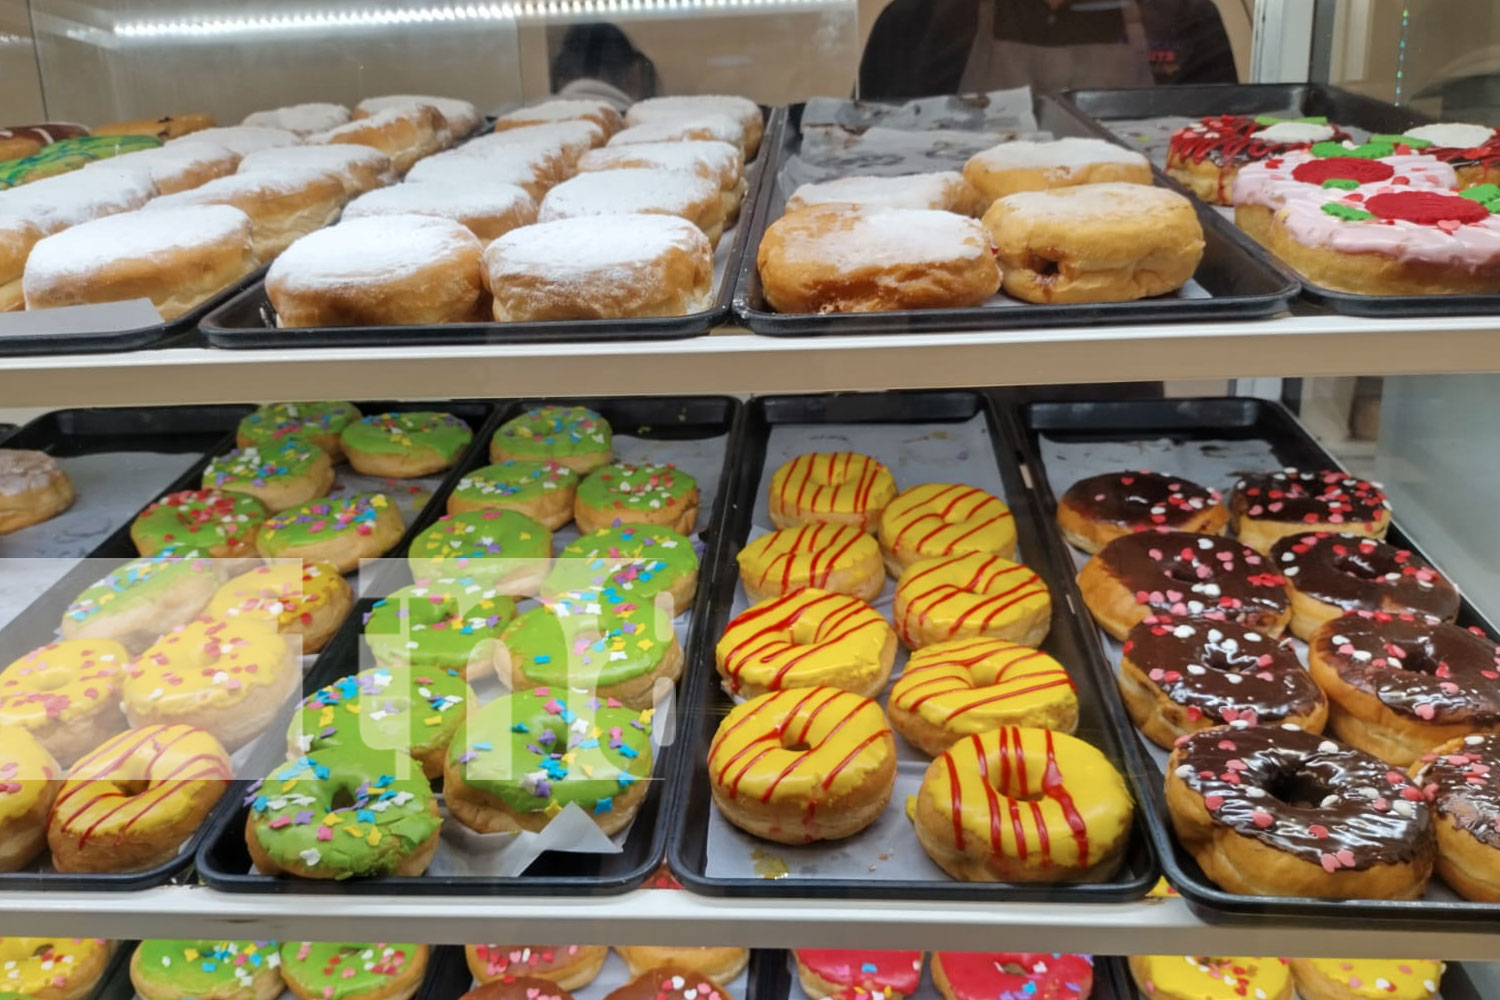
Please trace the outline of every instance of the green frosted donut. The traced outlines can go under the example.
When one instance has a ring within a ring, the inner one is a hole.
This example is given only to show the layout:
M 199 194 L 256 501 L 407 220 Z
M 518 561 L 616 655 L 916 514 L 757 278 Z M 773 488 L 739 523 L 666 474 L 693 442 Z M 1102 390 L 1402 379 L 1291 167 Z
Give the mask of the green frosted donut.
M 380 667 L 343 678 L 307 696 L 288 730 L 288 747 L 293 754 L 300 755 L 351 746 L 408 752 L 421 761 L 446 748 L 474 697 L 459 671 L 429 670 L 399 666 L 394 668 Z
M 404 587 L 375 603 L 364 619 L 364 638 L 379 664 L 408 664 L 421 669 L 454 670 L 464 676 L 477 646 L 486 641 L 495 642 L 516 614 L 515 601 L 472 578 L 456 579 L 449 578 Z M 492 658 L 484 657 L 484 664 L 487 668 Z
M 294 507 L 268 518 L 261 530 L 258 543 L 264 555 L 275 557 L 287 550 L 325 539 L 330 534 L 351 532 L 363 535 L 371 534 L 378 519 L 383 512 L 394 509 L 392 502 L 385 494 L 357 494 L 336 499 L 323 498 Z
M 340 434 L 343 448 L 376 454 L 395 455 L 429 450 L 450 466 L 460 456 L 472 439 L 472 431 L 464 421 L 448 413 L 432 412 L 390 412 L 366 416 L 347 425 Z
M 140 942 L 132 959 L 134 979 L 143 979 L 152 984 L 168 984 L 171 995 L 185 997 L 224 995 L 227 989 L 252 989 L 261 976 L 281 976 L 276 970 L 280 965 L 277 941 L 233 941 L 148 939 Z
M 297 996 L 317 997 L 321 1000 L 347 1000 L 382 991 L 388 996 L 398 981 L 408 982 L 420 977 L 425 966 L 427 946 L 410 943 L 288 942 L 281 946 L 281 971 L 288 984 L 295 984 Z
M 697 484 L 696 478 L 670 464 L 633 464 L 617 463 L 596 468 L 578 485 L 577 502 L 593 507 L 601 517 L 609 518 L 614 511 L 622 514 L 670 511 L 681 506 L 691 497 L 696 508 Z
M 607 599 L 617 602 L 628 600 L 649 604 L 657 594 L 668 592 L 686 576 L 698 573 L 699 559 L 690 541 L 671 529 L 654 525 L 628 524 L 604 529 L 582 536 L 562 549 L 545 581 L 544 594 L 555 594 L 594 590 L 601 590 Z
M 240 421 L 237 432 L 240 445 L 270 445 L 292 437 L 309 439 L 331 438 L 336 446 L 340 434 L 353 421 L 360 419 L 360 411 L 348 401 L 315 401 L 311 402 L 287 402 L 263 405 Z
M 140 150 L 159 147 L 163 141 L 153 136 L 83 136 L 58 141 L 50 144 L 32 156 L 0 163 L 0 188 L 9 188 L 79 169 L 93 162 Z
M 506 459 L 557 460 L 577 469 L 579 460 L 588 460 L 587 467 L 591 468 L 608 461 L 612 453 L 612 429 L 602 416 L 587 408 L 549 405 L 531 409 L 503 424 L 494 434 L 491 444 L 491 457 L 497 461 Z
M 578 476 L 570 469 L 549 461 L 510 460 L 489 465 L 466 473 L 454 490 L 453 497 L 473 504 L 502 509 L 528 504 L 560 491 L 575 490 L 578 484 Z
M 209 560 L 182 555 L 173 557 L 155 556 L 131 561 L 84 590 L 69 605 L 63 615 L 65 626 L 69 623 L 80 625 L 98 617 L 125 611 L 156 600 L 183 580 L 192 577 L 204 578 L 210 594 L 217 585 L 212 564 Z
M 278 444 L 237 448 L 210 461 L 203 474 L 203 488 L 242 492 L 256 488 L 274 487 L 314 475 L 319 467 L 327 462 L 326 452 L 301 439 L 288 439 Z
M 149 506 L 136 517 L 130 530 L 132 540 L 141 554 L 147 556 L 184 546 L 222 557 L 238 554 L 243 550 L 253 550 L 255 537 L 267 514 L 263 506 L 254 498 L 241 494 L 206 489 L 180 491 L 163 497 Z
M 486 582 L 521 576 L 539 579 L 552 552 L 552 532 L 526 515 L 506 510 L 482 510 L 444 516 L 419 534 L 410 545 L 409 560 L 413 576 L 419 581 L 462 575 Z
M 676 637 L 670 615 L 650 602 L 616 601 L 598 592 L 569 594 L 519 615 L 505 630 L 501 641 L 508 652 L 512 668 L 523 676 L 513 678 L 513 687 L 542 684 L 588 690 L 610 688 L 655 672 L 674 647 Z

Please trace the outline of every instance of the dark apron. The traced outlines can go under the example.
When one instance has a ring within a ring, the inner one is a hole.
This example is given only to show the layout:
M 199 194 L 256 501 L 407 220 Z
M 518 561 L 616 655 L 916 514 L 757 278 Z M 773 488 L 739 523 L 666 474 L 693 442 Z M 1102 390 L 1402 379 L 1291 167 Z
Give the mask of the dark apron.
M 1149 59 L 1149 49 L 1138 4 L 1130 0 L 1120 3 L 1126 36 L 1123 42 L 1049 46 L 1036 45 L 994 38 L 995 3 L 981 0 L 973 43 L 959 88 L 961 93 L 976 93 L 1029 85 L 1036 88 L 1057 91 L 1079 88 L 1152 86 L 1154 82 Z

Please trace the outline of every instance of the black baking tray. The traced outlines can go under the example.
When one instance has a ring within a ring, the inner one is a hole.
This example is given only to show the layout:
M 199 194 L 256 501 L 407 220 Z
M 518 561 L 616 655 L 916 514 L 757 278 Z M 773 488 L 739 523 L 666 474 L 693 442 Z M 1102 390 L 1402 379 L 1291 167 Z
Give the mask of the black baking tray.
M 1125 743 L 1131 778 L 1167 879 L 1199 917 L 1216 922 L 1253 921 L 1267 917 L 1290 922 L 1321 921 L 1380 922 L 1385 926 L 1430 927 L 1434 924 L 1493 930 L 1500 919 L 1500 904 L 1448 900 L 1320 899 L 1304 897 L 1247 896 L 1223 890 L 1206 877 L 1191 855 L 1177 844 L 1165 800 L 1163 772 L 1144 751 L 1136 729 L 1116 692 L 1115 667 L 1097 628 L 1089 627 L 1090 616 L 1070 571 L 1055 592 L 1071 606 L 1085 640 L 1087 662 L 1099 686 L 1110 692 L 1106 702 L 1110 719 Z M 1056 496 L 1040 456 L 1039 435 L 1076 441 L 1110 441 L 1168 438 L 1186 447 L 1210 440 L 1264 440 L 1272 444 L 1277 461 L 1287 467 L 1339 469 L 1343 468 L 1280 403 L 1246 397 L 1095 402 L 1031 403 L 1009 410 L 1039 510 L 1068 569 L 1073 565 L 1055 528 Z M 1456 621 L 1500 642 L 1500 629 L 1465 598 Z M 1427 556 L 1393 518 L 1386 540 Z
M 279 328 L 263 281 L 259 281 L 209 313 L 198 326 L 203 337 L 211 346 L 228 349 L 427 346 L 437 344 L 533 343 L 685 339 L 705 334 L 729 318 L 738 274 L 750 243 L 752 213 L 770 157 L 767 151 L 775 148 L 783 117 L 781 110 L 762 107 L 766 126 L 760 154 L 745 167 L 746 193 L 725 261 L 723 278 L 709 308 L 683 316 L 622 318 L 616 319 L 503 322 L 483 321 L 414 326 L 355 326 L 312 328 Z
M 1006 306 L 830 314 L 779 314 L 766 302 L 755 253 L 745 254 L 734 300 L 735 313 L 743 325 L 759 334 L 775 336 L 963 331 L 1223 319 L 1264 318 L 1286 310 L 1298 291 L 1298 282 L 1283 266 L 1252 250 L 1247 240 L 1212 209 L 1195 202 L 1207 246 L 1194 279 L 1210 294 L 1210 298 L 1182 298 L 1171 295 L 1122 303 L 1070 304 L 1014 304 Z M 782 215 L 784 202 L 778 194 L 776 178 L 786 160 L 800 149 L 803 103 L 789 105 L 780 130 L 767 138 L 771 155 L 750 228 L 757 248 L 767 227 Z M 1094 126 L 1056 98 L 1038 93 L 1034 98 L 1038 126 L 1058 137 L 1096 135 Z M 1170 186 L 1168 179 L 1158 173 L 1158 183 Z
M 712 801 L 707 772 L 707 754 L 718 725 L 733 703 L 720 685 L 714 662 L 714 646 L 729 620 L 739 578 L 735 556 L 748 540 L 771 428 L 783 424 L 915 423 L 964 422 L 982 413 L 986 418 L 1005 495 L 1015 520 L 1021 560 L 1038 572 L 1056 592 L 1053 544 L 1025 488 L 1020 469 L 1003 436 L 999 412 L 986 395 L 972 389 L 759 397 L 748 404 L 737 460 L 734 495 L 712 564 L 708 616 L 690 655 L 690 684 L 685 701 L 690 718 L 675 777 L 676 797 L 667 810 L 674 820 L 666 860 L 685 887 L 704 895 L 742 897 L 972 900 L 996 903 L 1032 901 L 1093 903 L 1139 899 L 1149 891 L 1159 874 L 1139 808 L 1122 868 L 1110 881 L 1064 885 L 960 882 L 956 880 L 767 879 L 718 877 L 707 874 L 707 828 Z M 1077 687 L 1080 714 L 1077 734 L 1102 751 L 1123 773 L 1131 763 L 1106 709 L 1113 697 L 1083 665 L 1088 657 L 1077 620 L 1068 615 L 1062 601 L 1054 601 L 1051 629 L 1042 648 L 1069 668 Z M 894 801 L 887 809 L 903 808 Z
M 111 955 L 104 971 L 99 980 L 87 996 L 87 1000 L 130 1000 L 136 993 L 129 974 L 130 961 L 138 944 L 136 941 L 116 941 Z

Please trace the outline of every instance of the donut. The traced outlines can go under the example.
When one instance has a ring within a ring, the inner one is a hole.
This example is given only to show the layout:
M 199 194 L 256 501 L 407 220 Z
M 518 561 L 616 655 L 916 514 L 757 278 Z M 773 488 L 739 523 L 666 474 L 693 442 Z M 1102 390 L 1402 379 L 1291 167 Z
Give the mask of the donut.
M 210 181 L 235 173 L 242 159 L 241 155 L 221 145 L 206 141 L 195 141 L 172 144 L 154 149 L 147 149 L 132 153 L 126 161 L 98 161 L 110 167 L 143 171 L 147 174 L 160 195 L 173 194 L 198 187 Z M 100 169 L 95 165 L 88 165 L 85 170 Z
M 379 667 L 341 678 L 304 698 L 287 734 L 288 753 L 293 757 L 348 746 L 408 752 L 421 764 L 429 779 L 441 775 L 443 755 L 474 696 L 459 671 L 400 666 Z
M 504 982 L 514 977 L 517 982 L 531 977 L 550 983 L 563 990 L 581 989 L 593 981 L 599 974 L 609 954 L 609 948 L 604 946 L 472 944 L 465 946 L 466 961 L 473 976 L 480 983 Z M 527 1000 L 520 996 L 512 1000 Z
M 1176 837 L 1214 883 L 1231 892 L 1253 895 L 1334 898 L 1416 899 L 1425 891 L 1435 853 L 1431 811 L 1421 789 L 1382 760 L 1319 735 L 1284 726 L 1231 728 L 1204 730 L 1185 737 L 1172 751 L 1167 770 L 1165 793 Z
M 1130 956 L 1128 964 L 1137 985 L 1150 1000 L 1237 1000 L 1244 997 L 1255 997 L 1259 1000 L 1294 1000 L 1293 984 L 1287 960 L 1278 958 L 1197 956 Z
M 1342 741 L 1399 766 L 1408 766 L 1430 749 L 1464 735 L 1500 733 L 1500 646 L 1482 633 L 1421 615 L 1359 611 L 1325 622 L 1308 639 L 1308 665 L 1313 679 L 1329 695 L 1331 731 Z
M 442 821 L 428 778 L 419 771 L 414 774 L 404 753 L 351 744 L 308 753 L 275 769 L 267 779 L 251 784 L 247 797 L 246 841 L 255 869 L 266 875 L 285 874 L 320 880 L 386 875 L 418 876 L 425 872 L 437 849 Z
M 446 510 L 451 514 L 488 509 L 511 510 L 529 517 L 555 532 L 573 520 L 574 501 L 579 480 L 577 474 L 565 466 L 550 460 L 508 460 L 466 472 L 449 495 Z
M 572 994 L 549 979 L 524 975 L 506 975 L 492 981 L 480 981 L 480 984 L 462 994 L 459 1000 L 575 1000 Z
M 426 105 L 436 110 L 440 116 L 446 131 L 445 144 L 457 141 L 473 133 L 483 120 L 480 113 L 473 103 L 456 98 L 426 95 L 386 95 L 362 99 L 354 108 L 353 116 L 356 120 L 374 115 L 389 108 L 399 108 L 408 109 L 415 106 Z
M 276 942 L 183 940 L 157 940 L 141 940 L 130 960 L 130 979 L 142 1000 L 274 1000 L 285 990 L 280 970 L 281 961 Z
M 1322 142 L 1342 142 L 1349 139 L 1349 135 L 1320 117 L 1289 121 L 1273 117 L 1226 114 L 1206 117 L 1174 132 L 1170 137 L 1165 166 L 1166 173 L 1189 189 L 1198 198 L 1213 204 L 1229 205 L 1239 170 L 1248 164 L 1283 155 Z
M 313 402 L 287 402 L 262 405 L 239 421 L 236 434 L 236 446 L 240 448 L 270 446 L 292 438 L 302 439 L 326 452 L 336 463 L 344 460 L 340 435 L 349 424 L 362 418 L 361 413 L 353 404 L 346 401 L 317 401 Z
M 0 727 L 0 872 L 18 871 L 32 863 L 47 846 L 47 826 L 52 807 L 60 786 L 64 770 L 42 744 L 28 731 L 18 726 Z
M 625 123 L 630 126 L 638 126 L 653 122 L 666 122 L 698 118 L 708 115 L 722 115 L 733 119 L 742 133 L 737 143 L 744 151 L 746 159 L 753 159 L 757 154 L 763 133 L 766 116 L 755 102 L 743 97 L 731 95 L 683 95 L 651 98 L 632 104 L 625 116 Z
M 789 213 L 816 205 L 838 205 L 870 209 L 883 208 L 938 210 L 964 215 L 981 214 L 975 210 L 989 206 L 987 200 L 981 206 L 979 194 L 955 170 L 892 176 L 847 176 L 827 181 L 800 185 L 787 200 L 785 211 Z
M 500 636 L 516 614 L 515 600 L 471 578 L 440 578 L 404 587 L 374 602 L 363 621 L 363 636 L 377 663 L 389 667 L 409 665 L 421 671 L 455 672 L 458 676 L 474 679 L 494 673 Z
M 891 690 L 888 706 L 892 726 L 909 743 L 934 758 L 965 737 L 1003 727 L 1023 726 L 1072 733 L 1076 727 L 1078 710 L 1076 686 L 1060 663 L 1040 650 L 999 639 L 976 638 L 937 643 L 914 652 Z
M 683 535 L 691 535 L 698 520 L 700 495 L 696 478 L 671 464 L 644 463 L 640 464 L 617 463 L 593 469 L 578 485 L 573 514 L 580 532 L 586 533 L 624 524 L 664 525 Z
M 744 831 L 777 843 L 800 844 L 851 837 L 877 820 L 891 798 L 896 772 L 896 747 L 887 719 L 875 700 L 827 686 L 768 692 L 735 706 L 721 722 L 709 750 L 708 763 L 712 798 L 723 817 Z
M 447 219 L 464 226 L 484 245 L 507 232 L 537 222 L 537 205 L 531 194 L 514 184 L 495 182 L 452 188 L 439 184 L 409 183 L 374 190 L 362 195 L 345 208 L 344 220 L 373 216 L 396 215 L 420 215 Z
M 793 949 L 793 956 L 800 986 L 809 997 L 816 998 L 870 995 L 888 1000 L 900 1000 L 915 993 L 920 985 L 924 954 L 920 951 L 876 951 L 833 949 Z
M 1268 557 L 1245 545 L 1214 535 L 1177 531 L 1150 531 L 1118 537 L 1103 547 L 1084 566 L 1077 577 L 1084 601 L 1099 627 L 1122 642 L 1131 628 L 1148 616 L 1206 617 L 1241 623 L 1274 638 L 1279 637 L 1290 620 L 1290 602 L 1284 580 Z
M 279 444 L 235 449 L 210 461 L 203 474 L 203 488 L 252 496 L 273 514 L 327 495 L 334 482 L 332 461 L 328 453 L 312 444 L 296 438 L 290 438 Z
M 206 731 L 181 724 L 144 726 L 115 735 L 76 761 L 59 791 L 48 822 L 47 838 L 56 871 L 78 873 L 145 871 L 177 857 L 181 845 L 199 828 L 222 796 L 233 777 L 230 761 L 219 741 Z
M 1364 535 L 1349 533 L 1313 533 L 1284 536 L 1271 547 L 1270 558 L 1286 579 L 1292 602 L 1291 632 L 1306 640 L 1324 623 L 1351 610 L 1418 613 L 1445 620 L 1455 619 L 1461 606 L 1458 592 L 1452 583 L 1417 554 Z
M 897 637 L 883 617 L 865 602 L 845 595 L 807 587 L 763 601 L 738 614 L 728 625 L 715 648 L 715 664 L 728 692 L 750 698 L 774 691 L 827 686 L 871 698 L 883 691 L 894 664 Z
M 519 108 L 496 117 L 493 128 L 495 132 L 554 122 L 579 120 L 593 122 L 610 135 L 622 127 L 622 115 L 609 103 L 602 100 L 570 99 L 552 99 Z M 559 984 L 568 989 L 578 988 Z
M 343 181 L 337 174 L 311 167 L 290 167 L 275 171 L 257 171 L 226 176 L 189 190 L 156 198 L 143 207 L 143 218 L 159 211 L 172 212 L 172 221 L 162 220 L 156 224 L 169 229 L 183 224 L 181 220 L 193 217 L 179 213 L 179 209 L 212 206 L 232 206 L 249 218 L 251 255 L 254 264 L 268 264 L 300 238 L 335 222 L 348 198 Z
M 1014 953 L 934 952 L 932 965 L 934 983 L 945 1000 L 1085 1000 L 1092 992 L 1094 977 L 1092 958 L 1086 955 Z
M 1131 629 L 1125 640 L 1117 681 L 1121 696 L 1134 722 L 1150 740 L 1170 750 L 1180 738 L 1196 731 L 1241 722 L 1251 725 L 1291 723 L 1308 732 L 1322 733 L 1328 719 L 1328 699 L 1303 667 L 1287 639 L 1277 640 L 1238 623 L 1204 618 L 1178 618 L 1150 616 Z
M 641 214 L 673 216 L 686 220 L 699 228 L 712 246 L 716 246 L 725 229 L 720 185 L 711 180 L 694 174 L 653 168 L 624 168 L 602 173 L 581 173 L 549 190 L 538 208 L 537 222 L 546 223 L 568 219 Z
M 765 300 L 776 312 L 815 314 L 977 307 L 998 291 L 1001 277 L 984 228 L 975 220 L 948 212 L 929 210 L 850 207 L 836 204 L 814 206 L 783 215 L 765 230 L 756 255 Z
M 710 141 L 676 141 L 633 144 L 589 150 L 577 161 L 578 172 L 594 172 L 633 168 L 653 168 L 690 172 L 713 181 L 719 185 L 725 227 L 732 226 L 739 220 L 742 203 L 747 191 L 741 154 L 738 147 L 726 142 Z
M 854 525 L 871 534 L 876 533 L 882 513 L 898 493 L 894 478 L 884 465 L 869 456 L 851 452 L 804 453 L 779 466 L 773 474 L 767 493 L 769 516 L 777 528 L 792 528 L 811 523 L 826 523 Z
M 403 479 L 426 476 L 449 468 L 457 461 L 472 440 L 473 432 L 463 420 L 449 413 L 412 411 L 383 413 L 366 416 L 347 425 L 340 434 L 340 444 L 353 469 L 363 475 Z
M 52 142 L 33 155 L 0 166 L 0 189 L 23 185 L 27 186 L 70 173 L 102 160 L 109 160 L 124 154 L 161 147 L 161 140 L 149 135 L 101 135 L 71 137 Z
M 5 970 L 0 985 L 9 995 L 41 1000 L 80 1000 L 91 995 L 107 968 L 113 947 L 112 943 L 102 939 L 32 938 L 0 938 L 0 963 Z
M 251 618 L 224 620 L 204 617 L 175 628 L 143 652 L 126 672 L 121 688 L 122 705 L 131 726 L 186 724 L 211 733 L 231 751 L 247 743 L 265 729 L 300 688 L 301 672 L 296 651 L 266 620 Z
M 584 810 L 606 835 L 627 827 L 645 797 L 652 767 L 651 710 L 638 711 L 561 687 L 512 692 L 471 711 L 451 743 L 444 766 L 444 795 L 453 818 L 477 832 L 540 831 L 565 807 L 573 804 Z
M 1452 167 L 1457 175 L 1457 187 L 1464 188 L 1500 181 L 1497 165 L 1500 161 L 1500 135 L 1493 126 L 1442 122 L 1414 127 L 1399 136 L 1380 136 L 1379 139 L 1399 142 L 1424 155 L 1430 156 Z
M 628 524 L 587 533 L 563 548 L 543 585 L 543 596 L 601 591 L 609 601 L 631 601 L 641 604 L 656 604 L 658 595 L 666 594 L 671 600 L 665 610 L 673 616 L 689 609 L 697 592 L 699 559 L 690 541 L 670 528 L 644 524 Z
M 1464 735 L 1424 753 L 1412 766 L 1409 777 L 1422 788 L 1434 810 L 1437 851 L 1436 870 L 1445 882 L 1466 899 L 1491 902 L 1500 901 L 1500 798 L 1494 778 L 1500 766 L 1500 735 Z
M 287 942 L 281 946 L 281 974 L 288 989 L 300 1000 L 410 1000 L 421 986 L 428 967 L 429 946 L 423 944 L 405 943 Z
M 1030 646 L 1039 646 L 1050 630 L 1053 603 L 1047 586 L 1032 569 L 1007 559 L 975 551 L 911 562 L 903 571 L 897 585 L 893 610 L 898 635 L 909 650 L 961 638 L 985 637 L 1008 640 Z
M 187 142 L 211 142 L 225 147 L 245 157 L 257 151 L 298 145 L 301 141 L 296 134 L 285 129 L 260 126 L 248 126 L 240 125 L 199 128 L 195 130 L 191 139 L 183 139 Z
M 912 818 L 919 842 L 932 860 L 958 881 L 1050 883 L 1104 881 L 1113 875 L 1123 860 L 1133 822 L 1134 805 L 1122 776 L 1101 752 L 1081 739 L 1051 730 L 1006 726 L 960 739 L 932 761 L 922 780 Z
M 542 461 L 553 462 L 571 470 L 581 476 L 609 463 L 612 457 L 612 430 L 608 421 L 592 410 L 579 406 L 546 405 L 529 409 L 501 425 L 490 441 L 490 457 L 493 462 L 518 461 Z
M 212 114 L 202 112 L 162 116 L 154 119 L 139 119 L 97 126 L 91 132 L 96 136 L 125 136 L 129 137 L 150 136 L 162 140 L 177 139 L 215 126 L 216 120 Z
M 340 144 L 285 146 L 258 150 L 245 155 L 238 166 L 241 172 L 262 171 L 278 171 L 290 168 L 314 168 L 337 175 L 351 198 L 371 190 L 391 184 L 398 179 L 394 165 L 389 156 L 378 150 L 368 146 Z
M 597 122 L 580 119 L 535 123 L 497 131 L 489 135 L 479 137 L 461 147 L 460 152 L 467 153 L 490 145 L 503 146 L 527 146 L 544 149 L 556 153 L 562 160 L 566 172 L 570 177 L 577 172 L 577 162 L 588 152 L 604 144 L 610 133 Z
M 126 727 L 119 703 L 121 683 L 131 656 L 121 644 L 103 638 L 54 641 L 22 656 L 0 671 L 0 734 L 13 728 L 27 730 L 54 759 L 66 767 L 106 738 Z
M 1346 959 L 1288 959 L 1298 993 L 1302 1000 L 1436 1000 L 1440 981 L 1445 967 L 1442 961 L 1399 959 L 1350 960 Z
M 1276 472 L 1247 475 L 1237 481 L 1230 497 L 1231 526 L 1241 542 L 1262 553 L 1268 553 L 1279 538 L 1307 533 L 1342 533 L 1384 538 L 1391 519 L 1386 495 L 1378 485 L 1337 471 L 1305 471 L 1290 469 Z
M 714 981 L 688 967 L 672 965 L 652 969 L 607 994 L 603 1000 L 733 1000 L 730 996 Z
M 348 123 L 307 136 L 305 142 L 310 145 L 325 145 L 347 144 L 373 147 L 389 156 L 398 175 L 404 174 L 418 161 L 450 145 L 452 141 L 445 120 L 436 108 L 424 104 L 402 107 L 389 107 L 356 118 Z
M 65 609 L 60 628 L 63 639 L 108 639 L 120 643 L 132 654 L 139 653 L 168 631 L 192 620 L 202 611 L 221 583 L 212 562 L 199 558 L 171 558 L 157 556 L 126 563 L 80 593 Z
M 240 124 L 246 126 L 276 128 L 292 132 L 300 136 L 306 136 L 342 125 L 351 120 L 351 110 L 343 105 L 324 102 L 310 102 L 254 112 L 246 116 Z
M 7 215 L 20 217 L 34 224 L 40 235 L 45 236 L 96 219 L 140 208 L 157 195 L 154 185 L 145 173 L 118 169 L 112 168 L 70 174 L 41 180 L 6 194 Z M 6 170 L 0 166 L 0 189 L 5 186 Z
M 266 558 L 298 558 L 306 562 L 328 562 L 342 574 L 359 569 L 361 560 L 378 558 L 394 547 L 403 535 L 404 527 L 399 509 L 385 494 L 365 493 L 344 497 L 315 500 L 273 515 L 264 523 L 256 541 L 257 551 Z
M 413 539 L 407 552 L 412 575 L 418 581 L 456 576 L 470 577 L 506 595 L 535 595 L 552 561 L 552 533 L 544 526 L 524 515 L 508 510 L 480 510 L 442 516 Z
M 1002 501 L 982 490 L 964 485 L 935 483 L 911 487 L 893 498 L 880 515 L 878 535 L 888 573 L 899 578 L 906 568 L 919 560 L 968 553 L 983 553 L 1009 559 L 1014 557 L 1016 550 L 1016 531 L 1011 511 Z
M 198 552 L 215 559 L 236 559 L 255 556 L 256 537 L 268 513 L 260 501 L 246 493 L 206 489 L 184 490 L 166 495 L 145 508 L 130 525 L 130 536 L 139 554 L 146 557 L 180 550 Z
M 679 118 L 668 118 L 632 125 L 611 136 L 607 145 L 611 148 L 622 148 L 638 144 L 656 145 L 665 142 L 720 142 L 733 145 L 743 162 L 746 158 L 743 143 L 743 130 L 731 116 L 715 113 L 705 113 Z
M 736 555 L 741 582 L 750 601 L 760 601 L 782 596 L 807 587 L 843 594 L 871 603 L 881 594 L 886 578 L 878 542 L 858 526 L 829 523 L 815 523 L 768 533 L 751 541 Z
M 406 183 L 436 184 L 462 188 L 474 185 L 505 183 L 522 188 L 537 201 L 552 187 L 571 175 L 559 150 L 551 147 L 525 144 L 482 145 L 475 140 L 458 149 L 430 157 L 416 164 L 406 175 Z
M 1047 141 L 1016 140 L 1000 144 L 971 156 L 963 167 L 963 177 L 978 195 L 979 215 L 998 199 L 1020 192 L 1034 192 L 1076 186 L 1118 182 L 1148 187 L 1154 183 L 1151 168 L 1146 156 L 1105 140 L 1071 137 Z
M 636 947 L 616 946 L 615 950 L 625 962 L 632 976 L 638 976 L 653 969 L 670 966 L 689 970 L 718 982 L 732 982 L 746 969 L 750 956 L 749 949 L 738 947 Z
M 20 214 L 0 215 L 0 311 L 10 312 L 24 309 L 23 277 L 26 260 L 35 244 L 44 234 L 36 223 Z
M 257 567 L 226 582 L 215 594 L 205 611 L 206 616 L 231 621 L 239 619 L 257 620 L 273 627 L 282 635 L 300 637 L 300 644 L 292 642 L 292 650 L 305 656 L 320 651 L 334 635 L 352 609 L 354 592 L 332 563 L 284 560 Z
M 635 709 L 648 709 L 656 702 L 658 685 L 675 683 L 682 672 L 684 655 L 669 614 L 651 602 L 624 599 L 605 590 L 564 595 L 518 616 L 503 632 L 495 656 L 495 672 L 505 686 L 516 692 L 543 685 L 559 689 L 587 689 L 599 697 Z
M 1114 538 L 1141 530 L 1164 528 L 1208 534 L 1222 534 L 1230 516 L 1218 493 L 1181 477 L 1141 470 L 1091 476 L 1073 483 L 1060 498 L 1055 519 L 1067 543 L 1092 555 Z

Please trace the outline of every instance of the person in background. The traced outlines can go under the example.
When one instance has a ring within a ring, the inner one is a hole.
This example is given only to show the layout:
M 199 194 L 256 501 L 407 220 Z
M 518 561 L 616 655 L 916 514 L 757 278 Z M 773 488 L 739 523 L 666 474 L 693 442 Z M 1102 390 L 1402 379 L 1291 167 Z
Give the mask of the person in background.
M 657 73 L 653 62 L 635 47 L 626 33 L 614 25 L 606 23 L 574 24 L 566 29 L 551 61 L 550 70 L 552 93 L 560 98 L 605 100 L 622 111 L 637 101 L 656 96 L 658 89 Z
M 1230 82 L 1238 80 L 1227 34 L 1213 0 L 893 0 L 880 14 L 869 37 L 860 66 L 858 96 L 868 99 L 905 99 L 942 94 L 979 92 L 1029 85 L 1048 90 Z

